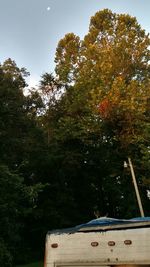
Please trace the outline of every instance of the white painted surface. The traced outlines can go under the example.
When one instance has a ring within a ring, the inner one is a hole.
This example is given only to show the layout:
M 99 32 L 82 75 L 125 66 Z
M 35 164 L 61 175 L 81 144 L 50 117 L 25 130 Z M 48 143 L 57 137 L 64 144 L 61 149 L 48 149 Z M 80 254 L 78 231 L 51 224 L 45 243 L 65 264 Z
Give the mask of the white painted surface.
M 104 265 L 120 265 L 125 264 L 129 265 L 134 264 L 150 264 L 150 228 L 141 228 L 137 229 L 118 230 L 102 232 L 87 232 L 89 233 L 80 232 L 68 234 L 69 233 L 59 234 L 53 234 L 47 235 L 47 246 L 46 267 L 61 266 L 65 267 L 80 266 L 84 267 L 87 266 L 91 266 L 96 267 Z M 124 242 L 126 240 L 131 240 L 133 244 L 129 245 L 125 245 Z M 91 242 L 98 242 L 99 245 L 95 247 L 91 247 Z M 108 243 L 110 241 L 115 241 L 115 246 L 109 246 Z M 57 248 L 52 248 L 51 245 L 55 243 L 59 244 Z

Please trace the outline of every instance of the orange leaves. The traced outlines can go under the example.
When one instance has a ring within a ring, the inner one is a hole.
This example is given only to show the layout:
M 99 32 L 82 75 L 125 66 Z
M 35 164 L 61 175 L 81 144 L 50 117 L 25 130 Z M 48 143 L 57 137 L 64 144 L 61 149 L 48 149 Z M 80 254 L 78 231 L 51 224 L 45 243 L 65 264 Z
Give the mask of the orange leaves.
M 111 107 L 112 109 L 110 101 L 106 98 L 99 104 L 98 109 L 102 118 L 108 118 L 110 115 Z

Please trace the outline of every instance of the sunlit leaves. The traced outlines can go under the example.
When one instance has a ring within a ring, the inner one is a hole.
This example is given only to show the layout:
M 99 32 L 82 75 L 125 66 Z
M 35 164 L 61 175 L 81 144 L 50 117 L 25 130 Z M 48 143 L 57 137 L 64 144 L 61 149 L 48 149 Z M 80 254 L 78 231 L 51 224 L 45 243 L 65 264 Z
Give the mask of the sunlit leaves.
M 70 33 L 65 35 L 65 37 L 59 41 L 56 52 L 56 56 L 55 60 L 56 64 L 56 72 L 59 76 L 60 80 L 61 80 L 64 82 L 70 83 L 71 82 L 74 80 L 74 76 L 76 71 L 77 63 L 79 59 L 80 41 L 79 37 L 74 35 L 73 33 Z

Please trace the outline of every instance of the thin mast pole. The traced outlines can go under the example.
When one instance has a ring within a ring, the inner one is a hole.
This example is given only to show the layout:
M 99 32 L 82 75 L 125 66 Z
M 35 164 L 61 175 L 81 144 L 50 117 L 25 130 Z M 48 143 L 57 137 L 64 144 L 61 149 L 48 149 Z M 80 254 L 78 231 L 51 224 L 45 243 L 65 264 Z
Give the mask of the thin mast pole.
M 129 164 L 132 177 L 134 185 L 135 190 L 138 203 L 141 216 L 142 217 L 144 217 L 144 212 L 140 196 L 137 184 L 135 175 L 131 159 L 130 158 L 129 156 L 128 159 Z

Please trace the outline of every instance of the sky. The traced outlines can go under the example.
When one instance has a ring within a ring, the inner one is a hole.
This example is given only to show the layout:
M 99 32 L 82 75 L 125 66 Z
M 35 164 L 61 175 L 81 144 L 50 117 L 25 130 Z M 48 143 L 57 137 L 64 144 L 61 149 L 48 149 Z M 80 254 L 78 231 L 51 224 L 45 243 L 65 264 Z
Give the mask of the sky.
M 81 40 L 88 31 L 90 19 L 96 12 L 105 8 L 111 9 L 113 12 L 129 14 L 136 17 L 138 21 L 146 32 L 150 32 L 150 21 L 149 17 L 150 5 L 150 0 L 0 0 L 0 63 L 2 63 L 8 58 L 14 59 L 19 67 L 25 67 L 30 73 L 30 77 L 27 82 L 28 82 L 30 86 L 36 86 L 41 76 L 45 72 L 54 72 L 55 66 L 54 60 L 56 48 L 59 41 L 67 33 L 72 32 L 81 37 Z

